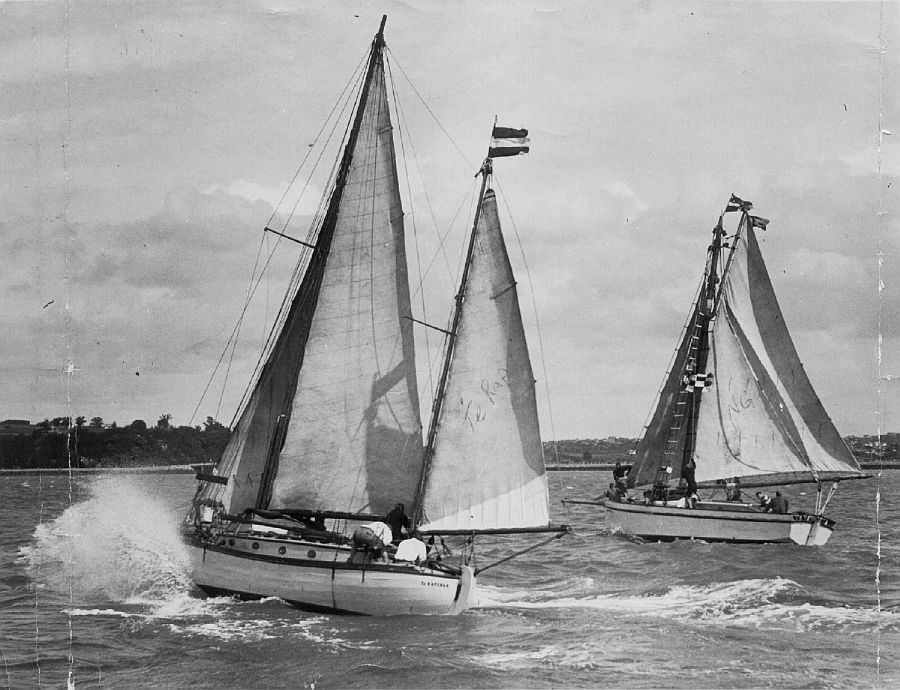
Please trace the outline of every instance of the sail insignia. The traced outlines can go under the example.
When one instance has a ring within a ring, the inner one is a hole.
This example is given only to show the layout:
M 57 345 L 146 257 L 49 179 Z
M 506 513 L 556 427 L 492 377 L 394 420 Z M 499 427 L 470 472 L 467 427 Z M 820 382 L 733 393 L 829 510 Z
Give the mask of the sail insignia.
M 467 278 L 461 292 L 460 311 L 440 414 L 436 421 L 436 429 L 423 501 L 422 530 L 454 530 L 537 527 L 549 524 L 548 493 L 538 421 L 533 376 L 512 271 L 500 228 L 495 193 L 488 188 L 484 193 L 472 243 Z

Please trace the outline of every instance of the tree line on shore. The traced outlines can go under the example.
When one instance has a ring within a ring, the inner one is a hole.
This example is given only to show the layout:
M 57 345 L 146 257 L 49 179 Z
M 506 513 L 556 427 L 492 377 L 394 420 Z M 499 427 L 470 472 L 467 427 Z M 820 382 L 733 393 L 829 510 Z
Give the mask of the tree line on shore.
M 105 467 L 129 467 L 153 465 L 189 464 L 215 462 L 224 448 L 231 431 L 212 417 L 207 417 L 202 426 L 175 426 L 171 423 L 172 415 L 166 414 L 160 416 L 155 426 L 149 427 L 144 420 L 135 420 L 127 426 L 119 426 L 114 422 L 108 425 L 96 416 L 89 423 L 85 417 L 48 419 L 35 425 L 29 433 L 17 433 L 0 436 L 0 469 L 9 469 Z

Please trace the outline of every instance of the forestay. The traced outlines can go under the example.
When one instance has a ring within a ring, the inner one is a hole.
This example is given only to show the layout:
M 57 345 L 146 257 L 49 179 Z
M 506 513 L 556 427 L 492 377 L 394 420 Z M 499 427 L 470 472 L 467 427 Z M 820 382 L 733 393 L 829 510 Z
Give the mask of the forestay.
M 486 190 L 475 234 L 468 278 L 462 292 L 461 310 L 430 462 L 422 502 L 422 530 L 450 530 L 540 527 L 549 524 L 548 493 L 536 406 L 533 375 L 521 319 L 515 282 L 501 231 L 494 192 Z

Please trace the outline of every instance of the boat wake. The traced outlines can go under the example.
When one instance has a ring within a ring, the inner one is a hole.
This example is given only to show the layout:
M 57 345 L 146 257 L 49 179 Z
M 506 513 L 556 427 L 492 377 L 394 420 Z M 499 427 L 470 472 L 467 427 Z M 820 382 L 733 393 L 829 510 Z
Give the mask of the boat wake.
M 54 520 L 37 526 L 31 546 L 21 549 L 20 559 L 38 588 L 66 595 L 70 601 L 82 604 L 107 604 L 111 602 L 152 606 L 161 609 L 183 606 L 191 599 L 188 593 L 192 586 L 187 575 L 188 555 L 178 535 L 179 519 L 159 496 L 152 495 L 131 476 L 100 477 L 91 487 L 91 497 L 85 501 L 73 504 Z
M 803 588 L 792 580 L 780 578 L 754 579 L 704 585 L 677 585 L 666 589 L 636 594 L 594 594 L 585 591 L 591 582 L 589 577 L 577 582 L 569 581 L 564 588 L 553 592 L 516 592 L 479 585 L 481 608 L 515 608 L 538 609 L 573 608 L 596 609 L 627 616 L 656 617 L 751 627 L 773 627 L 803 631 L 827 628 L 870 628 L 876 623 L 883 629 L 900 630 L 900 612 L 867 608 L 813 604 L 802 600 Z

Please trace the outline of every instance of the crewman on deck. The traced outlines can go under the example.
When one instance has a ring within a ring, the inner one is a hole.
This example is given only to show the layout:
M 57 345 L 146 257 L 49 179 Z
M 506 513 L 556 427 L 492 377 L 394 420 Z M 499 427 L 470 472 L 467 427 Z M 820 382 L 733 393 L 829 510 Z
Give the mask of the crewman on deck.
M 756 497 L 759 503 L 758 507 L 766 512 L 770 512 L 772 503 L 771 499 L 765 494 L 761 492 L 757 491 L 756 493 Z
M 398 502 L 390 512 L 385 516 L 385 521 L 390 527 L 392 534 L 392 542 L 397 543 L 404 539 L 404 531 L 408 533 L 410 526 L 410 519 L 405 513 L 405 509 L 404 504 Z
M 404 561 L 418 564 L 422 563 L 426 560 L 427 548 L 425 543 L 423 542 L 414 534 L 400 542 L 394 555 L 394 561 Z
M 350 559 L 350 563 L 355 562 L 355 557 L 358 551 L 368 552 L 373 560 L 381 560 L 387 563 L 388 559 L 387 545 L 391 543 L 391 528 L 383 522 L 372 522 L 361 525 L 353 532 Z
M 776 491 L 775 497 L 771 502 L 770 511 L 774 513 L 783 514 L 787 514 L 789 511 L 789 503 L 787 499 L 783 497 L 780 491 Z

